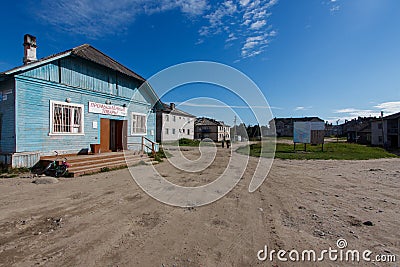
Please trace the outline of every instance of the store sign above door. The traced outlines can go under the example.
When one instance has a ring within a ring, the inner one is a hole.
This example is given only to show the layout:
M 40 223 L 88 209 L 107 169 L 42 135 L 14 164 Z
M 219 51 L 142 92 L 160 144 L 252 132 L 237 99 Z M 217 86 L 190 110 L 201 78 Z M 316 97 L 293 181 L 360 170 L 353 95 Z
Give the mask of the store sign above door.
M 89 102 L 89 112 L 93 113 L 109 115 L 122 116 L 126 116 L 127 114 L 127 107 L 118 106 L 114 105 L 105 104 L 93 102 Z

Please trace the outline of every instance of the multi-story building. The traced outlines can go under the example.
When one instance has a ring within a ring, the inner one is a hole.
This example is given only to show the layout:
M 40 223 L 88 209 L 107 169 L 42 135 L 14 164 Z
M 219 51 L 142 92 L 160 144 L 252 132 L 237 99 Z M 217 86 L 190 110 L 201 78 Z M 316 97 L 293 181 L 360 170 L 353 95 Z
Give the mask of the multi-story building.
M 174 141 L 181 139 L 181 138 L 194 139 L 194 126 L 195 116 L 176 108 L 174 102 L 169 105 L 162 103 L 160 108 L 157 109 L 156 121 L 156 138 L 157 142 L 161 142 Z
M 208 138 L 214 141 L 215 142 L 220 142 L 224 140 L 230 140 L 230 128 L 232 128 L 224 123 L 224 122 L 202 117 L 203 118 L 197 118 L 194 124 L 195 130 L 195 139 L 203 140 L 204 139 Z
M 385 146 L 393 148 L 400 148 L 400 112 L 375 120 L 371 124 L 371 130 L 372 134 L 371 145 L 378 145 Z

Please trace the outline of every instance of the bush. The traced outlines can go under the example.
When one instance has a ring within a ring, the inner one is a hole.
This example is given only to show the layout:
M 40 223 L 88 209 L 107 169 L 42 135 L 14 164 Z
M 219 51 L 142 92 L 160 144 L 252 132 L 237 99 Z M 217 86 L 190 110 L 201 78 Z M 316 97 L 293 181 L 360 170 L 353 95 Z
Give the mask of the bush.
M 179 145 L 182 146 L 199 146 L 200 142 L 199 140 L 194 140 L 185 138 L 181 138 L 180 140 L 179 138 Z
M 29 172 L 29 169 L 25 167 L 17 168 L 12 168 L 9 166 L 1 164 L 0 167 L 0 178 L 12 178 L 20 176 L 18 175 L 20 174 Z
M 110 170 L 110 168 L 106 167 L 102 167 L 104 168 L 101 168 L 100 172 L 109 172 Z
M 159 148 L 159 151 L 154 154 L 150 153 L 149 154 L 150 157 L 159 162 L 162 162 L 163 160 L 163 158 L 167 158 L 166 152 L 161 148 Z

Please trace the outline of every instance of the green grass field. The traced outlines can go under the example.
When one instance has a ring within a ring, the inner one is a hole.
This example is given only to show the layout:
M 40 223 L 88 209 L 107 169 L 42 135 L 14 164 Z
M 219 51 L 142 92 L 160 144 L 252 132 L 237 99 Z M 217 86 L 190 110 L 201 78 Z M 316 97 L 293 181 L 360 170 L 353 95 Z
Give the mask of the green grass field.
M 383 158 L 391 158 L 398 157 L 394 154 L 390 153 L 383 149 L 378 147 L 371 147 L 363 145 L 348 143 L 328 143 L 324 144 L 324 151 L 321 151 L 321 145 L 315 146 L 307 145 L 307 150 L 305 153 L 303 144 L 296 144 L 296 151 L 293 150 L 293 145 L 278 143 L 276 147 L 275 158 L 286 159 L 295 159 L 299 160 L 310 159 L 316 159 L 327 160 L 331 159 L 342 160 L 361 160 Z M 272 150 L 264 146 L 263 149 L 260 143 L 250 145 L 250 147 L 243 147 L 238 149 L 237 152 L 244 154 L 249 154 L 256 157 L 262 156 L 263 157 L 272 157 Z

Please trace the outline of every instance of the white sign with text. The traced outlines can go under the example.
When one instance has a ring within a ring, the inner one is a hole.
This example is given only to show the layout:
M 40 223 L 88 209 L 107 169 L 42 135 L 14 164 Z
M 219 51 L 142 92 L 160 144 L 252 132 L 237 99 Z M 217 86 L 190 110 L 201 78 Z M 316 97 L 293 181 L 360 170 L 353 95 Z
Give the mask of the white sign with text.
M 114 105 L 105 104 L 93 102 L 89 102 L 88 107 L 89 105 L 89 112 L 93 113 L 109 115 L 122 116 L 126 116 L 127 114 L 127 107 L 118 106 Z

